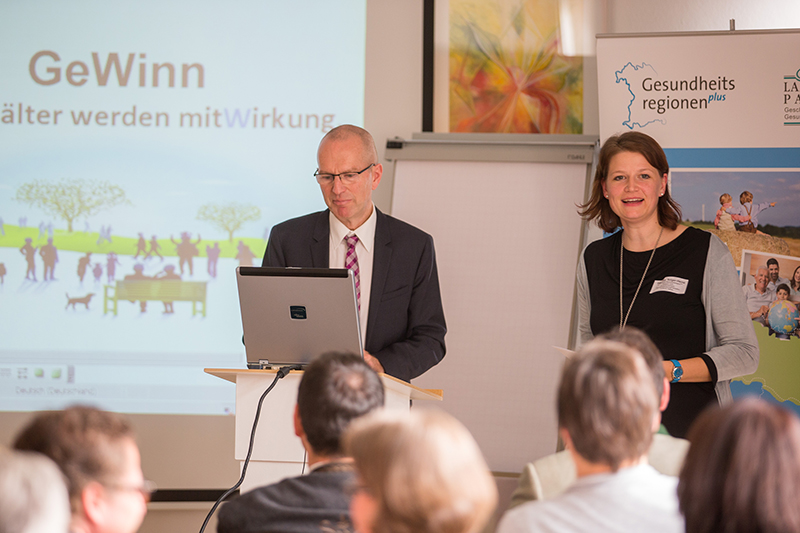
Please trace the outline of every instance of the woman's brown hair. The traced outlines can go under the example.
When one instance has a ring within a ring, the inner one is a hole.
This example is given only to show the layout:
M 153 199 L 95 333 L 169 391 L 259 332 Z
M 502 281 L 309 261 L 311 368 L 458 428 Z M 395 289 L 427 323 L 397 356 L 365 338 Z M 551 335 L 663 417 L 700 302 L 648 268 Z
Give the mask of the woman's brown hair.
M 777 532 L 800 532 L 800 419 L 784 408 L 759 399 L 744 399 L 722 408 L 712 407 L 701 414 L 692 426 L 688 435 L 691 445 L 681 472 L 678 488 L 680 508 L 686 518 L 686 533 L 699 533 L 723 531 L 729 533 Z
M 613 211 L 608 200 L 604 197 L 602 185 L 607 178 L 611 159 L 616 155 L 622 152 L 640 153 L 659 173 L 659 178 L 669 173 L 669 167 L 665 153 L 659 144 L 651 137 L 641 132 L 633 131 L 608 138 L 600 151 L 592 188 L 591 195 L 587 203 L 578 206 L 580 215 L 588 221 L 594 220 L 599 227 L 605 231 L 610 232 L 621 226 L 620 218 Z M 676 228 L 682 217 L 680 206 L 671 198 L 668 186 L 663 196 L 659 197 L 658 206 L 658 220 L 660 225 L 672 230 Z

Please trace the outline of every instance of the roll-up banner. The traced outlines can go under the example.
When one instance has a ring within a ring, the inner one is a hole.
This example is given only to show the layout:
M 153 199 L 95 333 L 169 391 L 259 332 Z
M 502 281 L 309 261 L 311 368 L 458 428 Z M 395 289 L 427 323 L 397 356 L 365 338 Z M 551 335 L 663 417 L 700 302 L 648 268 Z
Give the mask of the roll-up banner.
M 750 312 L 758 314 L 753 323 L 760 345 L 760 362 L 756 373 L 736 379 L 732 385 L 733 395 L 756 394 L 800 413 L 800 312 L 800 125 L 800 30 L 778 30 L 598 36 L 597 50 L 600 132 L 602 141 L 615 134 L 636 130 L 654 137 L 665 150 L 670 165 L 670 190 L 681 207 L 685 224 L 713 232 L 727 244 L 737 265 Z

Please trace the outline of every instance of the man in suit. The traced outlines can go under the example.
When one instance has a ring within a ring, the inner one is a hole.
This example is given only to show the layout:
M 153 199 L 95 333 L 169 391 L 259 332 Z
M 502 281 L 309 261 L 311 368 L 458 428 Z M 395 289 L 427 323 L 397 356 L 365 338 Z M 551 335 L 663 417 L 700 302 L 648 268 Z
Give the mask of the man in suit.
M 317 152 L 318 169 L 315 174 L 328 209 L 278 224 L 271 231 L 262 266 L 286 267 L 349 268 L 355 273 L 365 361 L 377 372 L 383 372 L 406 381 L 421 375 L 444 357 L 446 325 L 442 306 L 432 237 L 418 229 L 379 211 L 372 202 L 372 192 L 379 185 L 382 173 L 373 138 L 366 130 L 352 125 L 344 125 L 333 129 L 322 139 Z
M 255 489 L 225 504 L 220 510 L 217 529 L 218 533 L 287 533 L 329 531 L 346 532 L 352 531 L 349 509 L 351 491 L 355 481 L 352 459 L 344 456 L 341 439 L 350 422 L 384 405 L 384 387 L 379 377 L 361 358 L 353 354 L 329 353 L 317 358 L 307 367 L 300 383 L 294 417 L 295 433 L 301 440 L 307 452 L 309 470 L 307 474 Z

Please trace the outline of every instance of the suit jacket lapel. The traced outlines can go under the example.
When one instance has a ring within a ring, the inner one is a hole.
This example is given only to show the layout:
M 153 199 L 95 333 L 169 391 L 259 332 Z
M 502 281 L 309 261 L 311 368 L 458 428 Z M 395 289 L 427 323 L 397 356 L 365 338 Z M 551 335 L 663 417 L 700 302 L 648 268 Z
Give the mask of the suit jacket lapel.
M 375 239 L 373 259 L 373 269 L 368 321 L 365 342 L 365 348 L 370 345 L 376 325 L 380 319 L 378 311 L 387 279 L 392 256 L 391 237 L 386 216 L 376 208 L 377 214 Z
M 314 227 L 311 246 L 312 266 L 316 268 L 329 268 L 329 243 L 330 239 L 329 218 L 329 210 L 324 210 L 317 219 Z

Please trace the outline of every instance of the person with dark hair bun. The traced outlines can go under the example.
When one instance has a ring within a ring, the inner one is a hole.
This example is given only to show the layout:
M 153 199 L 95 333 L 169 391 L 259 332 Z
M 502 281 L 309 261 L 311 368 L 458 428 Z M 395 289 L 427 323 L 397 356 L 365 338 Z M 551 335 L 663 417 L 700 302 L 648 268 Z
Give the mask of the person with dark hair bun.
M 604 144 L 600 152 L 590 199 L 580 207 L 580 214 L 607 232 L 623 229 L 610 237 L 592 243 L 584 250 L 578 268 L 579 330 L 582 344 L 598 335 L 629 325 L 645 330 L 664 356 L 664 369 L 672 384 L 671 400 L 663 416 L 663 423 L 672 436 L 684 437 L 691 423 L 707 405 L 731 401 L 730 380 L 754 372 L 758 364 L 758 346 L 732 258 L 726 246 L 713 234 L 681 225 L 681 208 L 671 197 L 668 182 L 669 167 L 665 153 L 654 139 L 643 133 L 634 131 L 611 137 Z
M 686 518 L 686 533 L 709 533 L 716 532 L 737 533 L 795 533 L 800 531 L 800 432 L 800 420 L 788 410 L 762 400 L 748 398 L 720 409 L 710 408 L 699 417 L 690 430 L 689 437 L 692 442 L 679 478 L 678 495 L 681 511 Z

